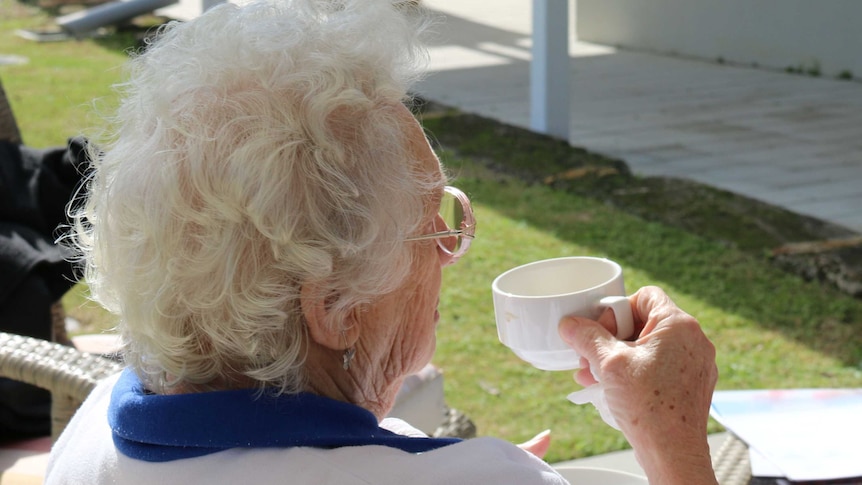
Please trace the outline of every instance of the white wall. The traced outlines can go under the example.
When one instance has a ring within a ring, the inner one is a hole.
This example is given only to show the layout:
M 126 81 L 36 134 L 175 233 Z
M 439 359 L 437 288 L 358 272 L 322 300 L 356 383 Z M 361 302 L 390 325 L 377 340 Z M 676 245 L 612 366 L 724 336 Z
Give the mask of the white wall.
M 862 0 L 576 0 L 577 35 L 580 40 L 644 50 L 698 57 L 713 60 L 722 58 L 728 61 L 777 68 L 818 66 L 823 75 L 832 76 L 848 70 L 857 78 L 862 78 Z
M 155 14 L 176 20 L 189 21 L 200 15 L 205 11 L 221 3 L 225 3 L 229 0 L 176 0 L 177 3 L 158 10 Z

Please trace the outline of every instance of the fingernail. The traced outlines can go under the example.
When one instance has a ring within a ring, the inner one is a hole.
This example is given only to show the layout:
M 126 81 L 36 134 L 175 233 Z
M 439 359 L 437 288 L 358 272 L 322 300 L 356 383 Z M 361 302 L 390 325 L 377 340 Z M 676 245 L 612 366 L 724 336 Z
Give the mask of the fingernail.
M 550 429 L 547 429 L 539 433 L 529 440 L 527 443 L 532 443 L 537 442 L 543 439 L 547 436 L 550 435 L 551 431 Z

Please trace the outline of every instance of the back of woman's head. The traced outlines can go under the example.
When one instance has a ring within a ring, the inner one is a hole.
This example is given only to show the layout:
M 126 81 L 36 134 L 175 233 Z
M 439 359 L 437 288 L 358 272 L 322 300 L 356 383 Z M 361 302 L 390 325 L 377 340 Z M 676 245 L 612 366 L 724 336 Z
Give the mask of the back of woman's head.
M 129 81 L 121 86 L 121 102 L 112 139 L 104 143 L 86 205 L 79 215 L 77 242 L 87 261 L 87 280 L 96 299 L 120 316 L 127 360 L 157 392 L 180 382 L 205 388 L 226 378 L 252 377 L 260 384 L 291 392 L 300 388 L 304 333 L 298 301 L 301 285 L 313 285 L 328 302 L 333 325 L 339 325 L 339 315 L 400 285 L 410 265 L 410 253 L 402 238 L 415 231 L 423 212 L 422 197 L 437 180 L 423 180 L 405 147 L 400 105 L 417 71 L 417 12 L 385 1 L 281 0 L 276 2 L 218 6 L 190 23 L 167 25 L 148 49 L 130 62 Z

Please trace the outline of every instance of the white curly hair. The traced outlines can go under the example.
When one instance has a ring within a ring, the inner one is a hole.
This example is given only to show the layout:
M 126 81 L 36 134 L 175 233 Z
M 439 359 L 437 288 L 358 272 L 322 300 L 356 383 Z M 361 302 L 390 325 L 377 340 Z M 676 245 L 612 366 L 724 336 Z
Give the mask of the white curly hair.
M 402 111 L 408 87 L 419 74 L 426 55 L 417 41 L 425 16 L 393 0 L 281 0 L 243 5 L 222 4 L 189 23 L 170 23 L 161 29 L 155 41 L 130 61 L 128 81 L 118 87 L 121 99 L 110 137 L 102 143 L 84 205 L 76 215 L 75 244 L 86 264 L 85 276 L 95 300 L 119 316 L 126 360 L 153 391 L 164 392 L 180 384 L 208 390 L 221 387 L 225 378 L 253 379 L 262 388 L 291 393 L 302 389 L 306 333 L 299 301 L 301 285 L 312 284 L 326 300 L 334 329 L 351 310 L 399 287 L 411 266 L 411 250 L 402 240 L 419 229 L 427 196 L 444 182 L 419 175 L 418 164 L 406 148 Z

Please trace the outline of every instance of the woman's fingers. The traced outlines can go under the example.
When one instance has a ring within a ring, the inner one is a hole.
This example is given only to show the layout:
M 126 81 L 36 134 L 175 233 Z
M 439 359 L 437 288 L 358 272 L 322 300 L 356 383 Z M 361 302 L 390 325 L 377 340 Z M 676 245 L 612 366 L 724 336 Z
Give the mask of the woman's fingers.
M 545 430 L 526 442 L 517 445 L 522 449 L 531 453 L 542 460 L 549 449 L 551 439 L 550 434 L 550 430 Z

